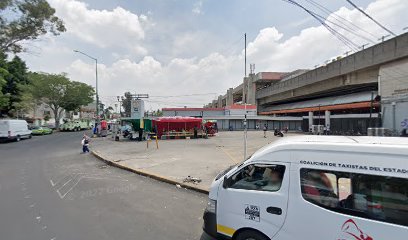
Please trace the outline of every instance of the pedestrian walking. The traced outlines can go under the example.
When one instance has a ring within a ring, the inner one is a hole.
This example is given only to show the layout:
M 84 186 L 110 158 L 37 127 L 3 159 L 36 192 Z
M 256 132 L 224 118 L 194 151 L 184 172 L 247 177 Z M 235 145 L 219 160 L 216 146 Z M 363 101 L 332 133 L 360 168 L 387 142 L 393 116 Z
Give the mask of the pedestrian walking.
M 265 124 L 263 128 L 264 136 L 264 138 L 268 137 L 266 135 L 267 129 L 267 125 Z
M 84 134 L 84 135 L 81 142 L 82 146 L 82 153 L 86 153 L 89 152 L 89 138 L 88 136 Z

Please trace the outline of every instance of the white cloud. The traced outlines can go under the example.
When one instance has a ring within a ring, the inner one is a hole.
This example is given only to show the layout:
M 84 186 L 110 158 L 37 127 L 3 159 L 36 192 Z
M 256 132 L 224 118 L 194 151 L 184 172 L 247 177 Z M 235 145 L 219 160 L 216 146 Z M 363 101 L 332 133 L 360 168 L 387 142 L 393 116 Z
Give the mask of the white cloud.
M 193 13 L 199 15 L 203 13 L 202 11 L 203 1 L 201 0 L 199 1 L 194 4 L 194 8 L 192 10 Z
M 203 47 L 203 52 L 208 52 L 208 48 L 215 48 L 203 40 L 203 33 L 198 32 L 183 32 L 175 34 L 177 38 L 173 42 L 172 59 L 167 62 L 159 62 L 155 56 L 145 56 L 140 60 L 134 61 L 131 52 L 137 52 L 146 54 L 142 42 L 145 32 L 144 22 L 149 21 L 150 14 L 138 16 L 120 8 L 109 11 L 90 10 L 85 4 L 72 0 L 51 0 L 52 5 L 57 7 L 58 14 L 63 15 L 70 33 L 85 41 L 93 42 L 101 47 L 118 46 L 126 48 L 128 52 L 124 54 L 114 48 L 111 54 L 113 63 L 99 65 L 99 91 L 103 101 L 114 101 L 116 95 L 121 95 L 126 91 L 141 93 L 147 93 L 154 96 L 173 95 L 186 95 L 194 93 L 221 93 L 242 83 L 243 71 L 243 54 L 224 55 L 216 52 L 200 57 L 195 54 L 186 58 L 177 57 L 185 51 L 192 51 Z M 255 63 L 257 71 L 289 71 L 301 68 L 311 68 L 315 65 L 342 54 L 349 49 L 321 26 L 305 28 L 297 35 L 287 38 L 276 28 L 271 26 L 260 30 L 256 37 L 247 45 L 248 63 Z M 408 6 L 405 0 L 377 0 L 370 4 L 366 10 L 371 15 L 386 26 L 397 32 L 406 27 Z M 79 60 L 73 60 L 66 64 L 70 67 L 57 68 L 53 71 L 66 72 L 75 80 L 79 80 L 94 85 L 95 80 L 94 67 L 90 62 Z M 147 101 L 153 108 L 169 106 L 201 106 L 211 101 L 216 94 L 194 97 L 162 98 L 152 98 Z M 343 7 L 335 13 L 379 37 L 386 33 L 356 10 Z M 361 46 L 367 42 L 340 29 L 338 30 Z M 46 48 L 46 52 L 52 54 L 52 49 L 59 53 L 61 44 L 55 44 L 54 48 Z M 54 59 L 45 59 L 43 66 L 52 68 Z M 72 55 L 72 51 L 62 48 L 61 56 L 68 54 Z M 359 33 L 377 41 L 374 37 L 359 30 Z M 150 28 L 149 34 L 161 35 Z M 135 23 L 131 28 L 130 22 Z M 72 13 L 76 9 L 77 13 Z
M 262 29 L 254 41 L 249 43 L 247 50 L 249 61 L 256 63 L 258 71 L 290 71 L 299 68 L 311 68 L 317 64 L 321 64 L 326 60 L 339 56 L 350 49 L 342 43 L 323 26 L 305 28 L 297 35 L 283 41 L 283 34 L 273 27 Z M 408 20 L 406 13 L 408 10 L 408 6 L 404 0 L 378 0 L 368 5 L 366 11 L 380 22 L 397 32 L 400 32 Z M 328 19 L 332 21 L 335 17 L 340 16 L 365 30 L 359 30 L 355 28 L 358 34 L 365 36 L 373 41 L 378 42 L 377 38 L 387 34 L 384 30 L 380 28 L 356 9 L 350 9 L 343 7 L 336 12 L 337 16 L 332 14 Z M 367 41 L 340 28 L 334 27 L 336 29 L 359 46 L 367 43 Z M 372 36 L 363 31 L 371 32 L 375 36 Z
M 221 91 L 236 83 L 230 80 L 242 78 L 237 68 L 237 64 L 234 65 L 234 59 L 227 58 L 217 53 L 214 53 L 200 60 L 194 59 L 173 59 L 168 65 L 164 66 L 152 57 L 148 56 L 138 62 L 134 62 L 128 59 L 119 60 L 108 66 L 102 64 L 98 64 L 100 96 L 105 96 L 105 102 L 110 98 L 113 102 L 116 95 L 123 95 L 124 91 L 129 91 L 139 93 L 147 93 L 153 96 L 183 95 L 208 93 L 212 92 L 216 93 Z M 180 97 L 168 99 L 158 98 L 152 98 L 148 100 L 149 104 L 153 109 L 166 106 L 193 106 L 200 107 L 215 95 L 194 97 Z M 95 87 L 95 78 L 94 65 L 79 60 L 75 60 L 66 70 L 72 79 L 82 81 Z
M 145 37 L 145 31 L 144 27 L 148 24 L 148 17 L 144 15 L 139 16 L 121 7 L 117 7 L 111 11 L 107 10 L 101 10 L 89 9 L 88 5 L 82 2 L 75 0 L 49 0 L 50 4 L 56 9 L 56 14 L 63 19 L 67 28 L 67 33 L 71 34 L 84 41 L 96 45 L 101 48 L 116 47 L 127 48 L 137 54 L 143 55 L 147 54 L 147 50 L 141 46 L 141 42 Z

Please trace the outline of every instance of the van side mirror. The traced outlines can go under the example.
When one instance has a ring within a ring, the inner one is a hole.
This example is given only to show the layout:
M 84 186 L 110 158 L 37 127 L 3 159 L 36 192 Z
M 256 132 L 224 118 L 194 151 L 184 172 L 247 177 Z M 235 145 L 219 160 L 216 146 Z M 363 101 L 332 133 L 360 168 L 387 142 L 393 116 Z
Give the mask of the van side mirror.
M 224 189 L 227 189 L 230 185 L 230 178 L 227 178 L 227 176 L 224 176 L 223 181 L 223 185 L 222 185 Z

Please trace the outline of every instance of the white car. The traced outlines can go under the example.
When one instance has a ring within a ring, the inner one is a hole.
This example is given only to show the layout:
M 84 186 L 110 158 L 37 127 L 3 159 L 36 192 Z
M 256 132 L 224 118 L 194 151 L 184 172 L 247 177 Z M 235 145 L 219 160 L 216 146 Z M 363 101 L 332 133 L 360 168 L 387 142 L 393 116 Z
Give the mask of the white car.
M 0 140 L 12 140 L 19 141 L 24 138 L 31 138 L 32 134 L 31 130 L 29 130 L 27 122 L 24 120 L 7 119 L 3 119 L 1 120 L 0 121 Z

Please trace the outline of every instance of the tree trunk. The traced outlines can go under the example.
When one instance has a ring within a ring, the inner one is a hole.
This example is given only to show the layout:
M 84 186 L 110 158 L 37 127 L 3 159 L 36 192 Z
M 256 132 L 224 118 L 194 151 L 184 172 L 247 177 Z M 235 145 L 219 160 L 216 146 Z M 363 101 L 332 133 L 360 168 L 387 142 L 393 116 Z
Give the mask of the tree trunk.
M 64 109 L 60 109 L 59 112 L 59 116 L 58 114 L 59 118 L 60 119 L 61 119 L 62 111 L 63 113 Z
M 58 114 L 58 109 L 55 109 L 51 108 L 53 112 L 54 116 L 55 123 L 55 127 L 58 131 L 59 127 L 59 123 Z

